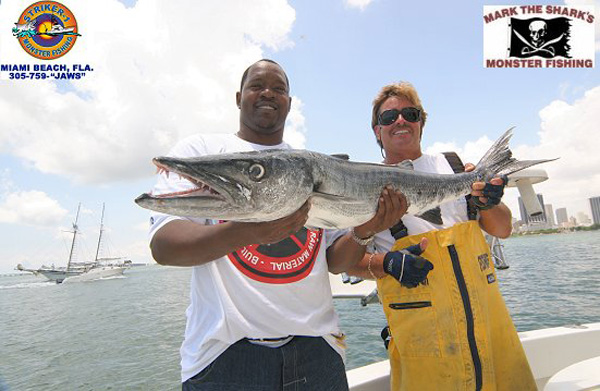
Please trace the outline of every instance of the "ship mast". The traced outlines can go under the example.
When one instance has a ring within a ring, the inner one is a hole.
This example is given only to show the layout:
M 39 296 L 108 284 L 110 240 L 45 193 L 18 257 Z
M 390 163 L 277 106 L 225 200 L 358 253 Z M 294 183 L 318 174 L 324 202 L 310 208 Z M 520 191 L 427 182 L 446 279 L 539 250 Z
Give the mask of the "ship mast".
M 103 232 L 104 231 L 103 227 L 103 223 L 105 208 L 105 203 L 103 203 L 102 210 L 100 226 L 98 242 L 97 247 L 97 249 L 94 262 L 97 263 L 100 249 Z
M 74 250 L 76 238 L 76 236 L 78 232 L 78 219 L 80 211 L 81 203 L 80 204 L 79 202 L 75 221 L 73 224 L 73 236 L 72 243 L 66 270 L 68 273 Z

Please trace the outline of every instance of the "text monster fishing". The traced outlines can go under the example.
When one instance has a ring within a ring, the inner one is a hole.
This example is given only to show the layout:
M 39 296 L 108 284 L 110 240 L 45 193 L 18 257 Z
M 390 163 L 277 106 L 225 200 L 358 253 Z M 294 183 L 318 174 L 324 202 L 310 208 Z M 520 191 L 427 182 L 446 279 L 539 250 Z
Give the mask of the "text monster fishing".
M 67 37 L 65 43 L 60 47 L 56 49 L 50 50 L 40 50 L 31 43 L 29 39 L 24 39 L 23 44 L 24 48 L 29 51 L 33 54 L 37 56 L 45 57 L 49 58 L 58 56 L 64 52 L 68 51 L 71 47 L 74 40 L 74 37 Z

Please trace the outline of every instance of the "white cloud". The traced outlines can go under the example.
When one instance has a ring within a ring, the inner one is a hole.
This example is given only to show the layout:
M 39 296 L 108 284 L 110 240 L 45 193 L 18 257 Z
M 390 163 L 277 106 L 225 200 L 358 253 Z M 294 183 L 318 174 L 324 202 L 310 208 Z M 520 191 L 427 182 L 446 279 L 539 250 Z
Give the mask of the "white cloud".
M 584 96 L 571 104 L 561 100 L 557 100 L 551 103 L 539 112 L 541 120 L 540 144 L 536 146 L 521 146 L 515 149 L 515 155 L 524 158 L 546 158 L 561 157 L 558 161 L 546 164 L 542 167 L 548 172 L 549 180 L 536 186 L 537 192 L 544 194 L 546 203 L 552 204 L 554 208 L 566 207 L 570 216 L 582 211 L 589 213 L 589 197 L 600 196 L 600 152 L 600 138 L 598 134 L 598 123 L 600 123 L 600 85 L 585 92 Z
M 49 227 L 57 224 L 69 213 L 59 205 L 58 202 L 50 198 L 46 193 L 39 191 L 21 191 L 6 195 L 0 205 L 0 223 L 13 223 L 37 226 L 45 226 Z
M 534 146 L 520 145 L 510 147 L 518 160 L 560 158 L 559 160 L 538 166 L 548 173 L 549 179 L 534 186 L 535 191 L 544 195 L 544 202 L 552 205 L 554 209 L 566 207 L 569 216 L 574 216 L 581 210 L 589 215 L 589 198 L 600 195 L 600 138 L 597 125 L 600 121 L 600 85 L 585 92 L 581 98 L 571 103 L 557 99 L 539 111 L 541 121 L 538 144 Z M 468 142 L 462 147 L 454 143 L 437 143 L 426 149 L 427 153 L 450 151 L 456 151 L 465 163 L 470 162 L 476 163 L 492 144 L 492 140 L 485 136 L 474 142 Z M 504 200 L 514 212 L 518 213 L 517 190 L 507 189 Z
M 299 149 L 305 148 L 306 140 L 306 135 L 305 118 L 302 113 L 303 103 L 298 97 L 294 96 L 292 99 L 292 106 L 287 118 L 284 136 L 284 140 L 293 147 Z
M 4 197 L 10 193 L 16 191 L 16 188 L 14 183 L 11 178 L 11 171 L 6 168 L 1 171 L 0 172 L 0 196 Z
M 348 7 L 353 8 L 358 8 L 362 11 L 374 0 L 345 0 L 345 3 Z
M 153 261 L 148 241 L 144 240 L 137 240 L 126 246 L 123 250 L 123 254 L 124 254 L 133 261 L 137 263 L 152 263 Z
M 492 140 L 486 136 L 481 136 L 477 141 L 470 141 L 465 144 L 463 148 L 452 142 L 443 143 L 439 142 L 434 143 L 434 144 L 426 149 L 425 153 L 440 153 L 450 151 L 456 152 L 464 163 L 470 163 L 477 164 L 479 160 L 483 155 L 483 154 L 492 144 L 494 140 Z
M 116 0 L 95 1 L 81 0 L 69 6 L 77 19 L 81 34 L 72 50 L 57 62 L 69 64 L 89 64 L 95 69 L 80 80 L 73 80 L 69 93 L 49 81 L 4 81 L 0 94 L 0 151 L 22 158 L 41 172 L 60 175 L 83 183 L 105 183 L 142 177 L 150 173 L 150 158 L 164 153 L 179 139 L 196 132 L 234 132 L 238 125 L 238 111 L 234 103 L 242 72 L 250 64 L 263 56 L 263 46 L 277 50 L 293 45 L 288 36 L 295 18 L 295 11 L 283 0 L 260 0 L 249 3 L 243 0 L 214 2 L 139 0 L 133 8 L 126 8 Z M 3 34 L 0 39 L 4 63 L 40 63 L 23 51 L 16 39 L 9 34 Z M 0 25 L 12 25 L 25 7 L 19 0 L 3 0 L 0 6 Z M 293 128 L 287 130 L 289 138 L 303 138 Z

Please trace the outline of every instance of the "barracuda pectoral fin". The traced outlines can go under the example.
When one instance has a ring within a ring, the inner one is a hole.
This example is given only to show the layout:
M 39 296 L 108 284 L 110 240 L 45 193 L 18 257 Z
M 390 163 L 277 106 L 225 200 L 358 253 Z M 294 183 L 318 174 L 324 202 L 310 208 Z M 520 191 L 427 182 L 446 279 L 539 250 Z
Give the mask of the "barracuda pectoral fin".
M 440 207 L 435 207 L 435 208 L 428 210 L 423 213 L 415 216 L 418 217 L 434 224 L 441 225 L 443 224 L 443 220 L 441 215 L 441 211 Z
M 414 171 L 414 168 L 413 161 L 409 159 L 405 160 L 394 165 L 396 166 L 403 169 Z
M 348 198 L 341 195 L 334 194 L 321 192 L 319 191 L 313 191 L 310 196 L 311 199 L 320 198 L 321 198 L 330 202 L 337 202 L 341 200 L 347 199 Z
M 356 226 L 362 224 L 374 215 L 375 211 L 371 206 L 363 201 L 332 194 L 313 192 L 310 198 L 311 207 L 309 212 L 309 216 L 306 227 L 318 227 L 330 229 L 342 229 Z
M 314 217 L 313 218 L 309 218 L 309 219 L 305 225 L 307 229 L 315 230 L 320 228 L 329 229 L 338 229 L 335 223 L 329 220 L 324 220 L 320 218 Z

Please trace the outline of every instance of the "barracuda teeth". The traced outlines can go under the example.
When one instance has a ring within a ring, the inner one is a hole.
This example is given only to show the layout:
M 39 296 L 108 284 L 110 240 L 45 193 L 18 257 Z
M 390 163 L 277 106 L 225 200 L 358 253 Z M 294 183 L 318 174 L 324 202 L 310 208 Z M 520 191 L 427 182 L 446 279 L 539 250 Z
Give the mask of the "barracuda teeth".
M 202 182 L 189 178 L 185 178 L 197 186 L 198 187 L 194 190 L 197 191 L 201 191 L 206 192 L 212 194 L 219 195 L 219 193 L 208 185 Z
M 158 175 L 164 174 L 168 179 L 170 171 L 165 168 L 161 166 L 157 166 L 156 170 L 156 174 L 160 174 Z

